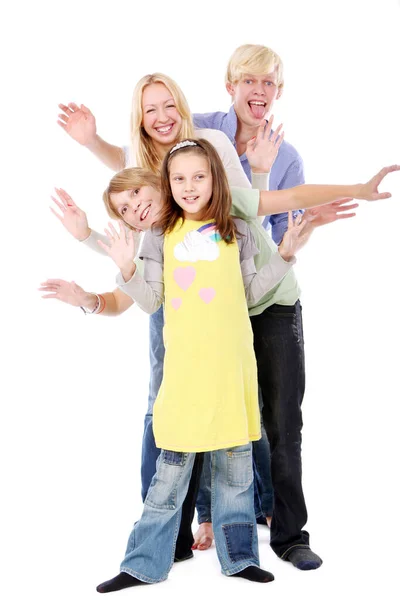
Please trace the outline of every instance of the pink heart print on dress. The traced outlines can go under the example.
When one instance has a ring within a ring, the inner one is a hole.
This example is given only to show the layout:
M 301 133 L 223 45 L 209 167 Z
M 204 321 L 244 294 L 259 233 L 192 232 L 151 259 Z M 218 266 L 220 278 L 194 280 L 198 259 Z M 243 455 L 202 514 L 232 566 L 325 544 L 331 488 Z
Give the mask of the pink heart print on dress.
M 179 287 L 185 291 L 190 287 L 194 280 L 196 275 L 196 270 L 190 266 L 185 267 L 179 267 L 175 269 L 173 274 L 175 282 L 177 283 Z
M 182 303 L 182 299 L 180 298 L 174 298 L 171 300 L 171 304 L 174 309 L 177 310 L 179 309 Z
M 216 290 L 214 288 L 210 287 L 211 288 L 201 288 L 199 291 L 199 295 L 202 300 L 207 304 L 211 302 L 214 298 L 216 294 Z

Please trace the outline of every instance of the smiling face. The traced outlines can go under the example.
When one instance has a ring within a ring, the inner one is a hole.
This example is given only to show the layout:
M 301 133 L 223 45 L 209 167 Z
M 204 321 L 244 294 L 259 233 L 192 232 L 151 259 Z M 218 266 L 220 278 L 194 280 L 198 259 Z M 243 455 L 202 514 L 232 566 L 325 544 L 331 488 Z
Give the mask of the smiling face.
M 266 75 L 256 75 L 246 74 L 242 76 L 237 84 L 227 83 L 226 87 L 228 92 L 232 96 L 235 112 L 241 124 L 251 127 L 256 127 L 260 125 L 262 120 L 268 118 L 271 112 L 274 101 L 280 97 L 282 92 L 282 87 L 278 87 L 277 80 L 277 69 Z
M 125 223 L 126 223 L 136 230 L 141 231 L 147 231 L 156 222 L 161 206 L 161 195 L 159 191 L 149 185 L 131 189 L 120 192 L 110 194 L 110 199 L 114 207 Z
M 178 137 L 182 122 L 182 118 L 178 111 L 173 97 L 171 93 L 163 83 L 152 83 L 144 88 L 142 96 L 142 114 L 143 112 L 142 126 L 146 132 L 154 142 L 158 145 L 170 147 Z
M 191 152 L 180 152 L 170 161 L 169 178 L 173 198 L 178 205 L 182 208 L 184 217 L 189 220 L 201 220 L 205 214 L 210 203 L 212 195 L 212 176 L 209 162 L 206 157 L 199 155 L 193 151 Z

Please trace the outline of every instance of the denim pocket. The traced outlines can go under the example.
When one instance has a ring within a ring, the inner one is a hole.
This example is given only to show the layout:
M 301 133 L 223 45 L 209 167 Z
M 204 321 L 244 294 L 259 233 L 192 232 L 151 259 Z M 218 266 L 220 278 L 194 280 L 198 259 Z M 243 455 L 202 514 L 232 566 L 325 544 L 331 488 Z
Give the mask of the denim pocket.
M 146 497 L 145 502 L 148 506 L 158 509 L 172 510 L 176 509 L 177 499 L 177 491 L 182 475 L 186 461 L 187 454 L 173 451 L 162 450 L 158 460 L 156 472 L 153 478 Z
M 277 327 L 285 327 L 289 326 L 293 337 L 297 343 L 303 343 L 302 316 L 302 308 L 299 300 L 293 305 L 282 305 L 276 304 L 272 305 L 266 309 L 268 316 L 272 319 L 271 322 L 275 322 Z
M 172 451 L 164 450 L 162 452 L 162 459 L 164 463 L 171 465 L 183 466 L 184 464 L 184 454 L 185 453 Z
M 237 451 L 239 450 L 234 450 L 230 451 L 227 451 L 228 473 L 228 486 L 247 487 L 251 484 L 253 476 L 252 461 L 252 454 L 251 450 Z
M 282 317 L 292 317 L 296 316 L 296 304 L 294 305 L 286 305 L 274 304 L 270 306 L 265 310 L 270 314 Z
M 245 560 L 258 560 L 256 556 L 254 555 L 252 547 L 253 541 L 253 523 L 234 523 L 236 524 L 222 525 L 222 529 L 224 534 L 227 550 L 230 559 L 233 563 Z

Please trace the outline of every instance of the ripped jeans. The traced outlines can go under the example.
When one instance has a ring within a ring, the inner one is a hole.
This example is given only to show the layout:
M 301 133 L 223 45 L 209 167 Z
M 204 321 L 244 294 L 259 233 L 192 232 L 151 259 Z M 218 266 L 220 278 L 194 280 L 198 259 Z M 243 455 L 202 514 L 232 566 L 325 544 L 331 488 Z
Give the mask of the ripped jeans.
M 174 561 L 175 545 L 180 525 L 182 505 L 187 493 L 196 454 L 162 450 L 157 462 L 157 468 L 144 503 L 144 507 L 141 519 L 135 524 L 129 538 L 125 557 L 121 564 L 121 570 L 147 583 L 156 583 L 166 579 Z M 241 571 L 250 566 L 259 566 L 257 530 L 254 509 L 254 494 L 251 443 L 241 446 L 211 452 L 211 502 L 212 518 L 217 552 L 223 574 L 232 575 Z

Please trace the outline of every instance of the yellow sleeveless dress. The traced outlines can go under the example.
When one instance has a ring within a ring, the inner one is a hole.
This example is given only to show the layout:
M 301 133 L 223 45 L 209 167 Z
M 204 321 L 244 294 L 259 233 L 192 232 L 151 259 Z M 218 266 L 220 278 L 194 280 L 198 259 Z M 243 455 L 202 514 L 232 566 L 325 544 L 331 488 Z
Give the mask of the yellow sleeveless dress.
M 169 450 L 189 452 L 199 452 L 239 446 L 260 438 L 260 422 L 256 364 L 253 346 L 253 336 L 245 296 L 237 242 L 228 245 L 221 240 L 213 222 L 186 221 L 179 221 L 171 233 L 165 235 L 164 244 L 165 323 L 164 332 L 165 355 L 163 380 L 154 407 L 154 432 L 157 447 Z

